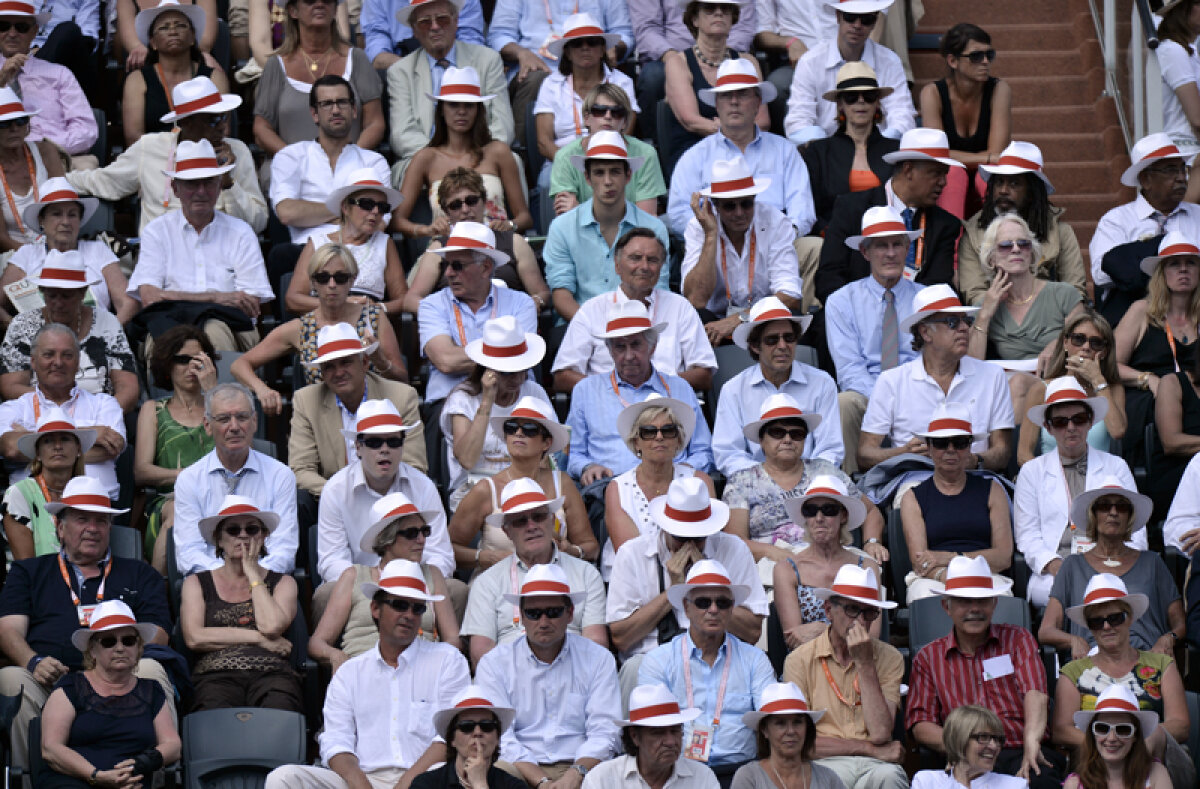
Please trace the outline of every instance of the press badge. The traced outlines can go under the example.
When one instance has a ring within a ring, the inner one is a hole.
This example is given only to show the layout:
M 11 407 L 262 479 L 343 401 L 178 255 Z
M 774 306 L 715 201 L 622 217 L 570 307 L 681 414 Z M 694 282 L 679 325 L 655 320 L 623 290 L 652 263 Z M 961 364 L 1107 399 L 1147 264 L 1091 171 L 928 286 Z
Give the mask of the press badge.
M 984 660 L 982 665 L 983 677 L 984 681 L 993 681 L 1013 674 L 1015 669 L 1010 655 L 1005 654 Z
M 1095 547 L 1095 542 L 1091 540 L 1087 539 L 1085 535 L 1073 532 L 1071 540 L 1071 553 L 1076 554 L 1085 553 L 1091 550 Z
M 690 759 L 707 763 L 710 757 L 713 742 L 715 738 L 715 729 L 711 725 L 695 723 L 692 727 L 689 741 L 684 750 L 684 755 Z
M 92 604 L 88 605 L 76 605 L 79 622 L 81 627 L 88 627 L 92 613 L 98 604 Z

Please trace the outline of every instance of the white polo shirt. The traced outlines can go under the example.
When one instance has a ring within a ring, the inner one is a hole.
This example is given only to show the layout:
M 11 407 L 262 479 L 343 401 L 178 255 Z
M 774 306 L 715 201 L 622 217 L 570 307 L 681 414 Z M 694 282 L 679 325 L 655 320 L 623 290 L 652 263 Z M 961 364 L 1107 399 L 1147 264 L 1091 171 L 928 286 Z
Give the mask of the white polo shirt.
M 279 151 L 272 160 L 271 168 L 270 200 L 273 211 L 284 199 L 300 199 L 323 204 L 343 174 L 365 168 L 371 168 L 381 183 L 391 185 L 390 170 L 384 157 L 373 151 L 365 150 L 352 143 L 343 148 L 334 166 L 330 167 L 328 155 L 318 141 L 310 140 L 290 144 Z M 307 228 L 288 227 L 292 243 L 303 244 L 313 235 L 320 233 L 329 234 L 339 229 L 337 224 L 323 224 Z

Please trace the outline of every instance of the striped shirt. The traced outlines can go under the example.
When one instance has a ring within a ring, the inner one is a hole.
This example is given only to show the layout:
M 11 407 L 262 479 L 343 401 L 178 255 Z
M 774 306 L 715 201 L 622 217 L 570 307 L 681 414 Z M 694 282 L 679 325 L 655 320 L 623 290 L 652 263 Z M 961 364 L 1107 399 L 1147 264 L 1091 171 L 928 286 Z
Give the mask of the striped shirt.
M 912 667 L 906 714 L 906 729 L 911 730 L 917 723 L 926 721 L 942 725 L 950 711 L 962 705 L 973 704 L 989 708 L 999 716 L 1003 724 L 1006 748 L 1022 748 L 1024 740 L 1024 698 L 1029 691 L 1047 692 L 1045 671 L 1036 641 L 1031 633 L 1017 626 L 992 624 L 987 642 L 970 657 L 959 650 L 954 632 L 930 643 L 917 654 Z M 984 681 L 984 661 L 1004 655 L 1010 655 L 1014 671 L 1006 676 Z

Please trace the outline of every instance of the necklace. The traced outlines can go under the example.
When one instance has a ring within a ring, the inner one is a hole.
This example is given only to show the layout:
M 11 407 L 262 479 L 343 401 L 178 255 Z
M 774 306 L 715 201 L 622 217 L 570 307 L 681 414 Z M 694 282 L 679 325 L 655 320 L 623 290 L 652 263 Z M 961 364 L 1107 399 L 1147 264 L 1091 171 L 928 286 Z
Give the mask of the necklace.
M 1034 291 L 1027 298 L 1019 300 L 1010 298 L 1009 303 L 1015 306 L 1022 306 L 1031 302 L 1037 296 L 1037 290 L 1035 285 Z
M 314 79 L 324 75 L 328 64 L 328 60 L 331 50 L 327 50 L 315 59 L 310 58 L 302 48 L 298 48 L 310 72 Z M 324 61 L 319 76 L 317 73 L 318 65 L 320 65 Z
M 768 759 L 768 763 L 779 785 L 780 789 L 788 789 L 788 785 L 783 779 L 774 764 Z M 801 785 L 802 789 L 806 789 L 809 785 L 809 781 L 804 774 L 804 768 L 802 764 L 801 771 Z
M 1120 567 L 1122 564 L 1122 558 L 1125 553 L 1125 549 L 1122 545 L 1117 555 L 1102 556 L 1097 551 L 1097 556 L 1101 556 L 1103 565 L 1111 568 Z
M 697 43 L 696 45 L 693 45 L 693 52 L 699 61 L 703 64 L 712 68 L 718 68 L 721 64 L 721 60 L 714 61 L 707 58 L 701 51 Z
M 639 485 L 645 490 L 648 486 L 653 494 L 650 498 L 658 497 L 666 493 L 670 483 L 668 482 L 666 486 L 652 486 L 648 481 L 644 480 L 641 469 L 642 469 L 640 464 L 635 473 Z

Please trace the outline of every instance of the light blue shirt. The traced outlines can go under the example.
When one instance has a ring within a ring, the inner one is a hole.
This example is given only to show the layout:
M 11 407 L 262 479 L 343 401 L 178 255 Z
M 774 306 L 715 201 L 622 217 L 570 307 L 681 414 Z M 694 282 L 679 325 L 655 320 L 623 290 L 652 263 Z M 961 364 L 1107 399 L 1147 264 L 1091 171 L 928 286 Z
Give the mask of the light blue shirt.
M 828 344 L 836 368 L 839 388 L 843 391 L 856 391 L 870 398 L 881 370 L 882 321 L 886 307 L 883 287 L 872 275 L 843 286 L 830 295 L 825 304 Z M 902 277 L 892 289 L 898 321 L 913 312 L 913 298 L 925 287 Z M 912 333 L 899 331 L 898 365 L 902 365 L 918 357 L 920 353 L 911 349 Z
M 404 4 L 404 0 L 364 0 L 360 18 L 360 24 L 365 40 L 365 53 L 372 63 L 377 55 L 387 52 L 400 55 L 399 43 L 413 36 L 412 29 L 396 20 L 396 11 Z M 479 45 L 486 45 L 484 34 L 484 20 L 480 0 L 464 0 L 458 19 L 456 39 Z
M 589 199 L 575 208 L 557 217 L 551 222 L 543 250 L 546 280 L 551 289 L 566 289 L 580 305 L 597 295 L 614 291 L 621 284 L 615 270 L 614 249 L 616 241 L 626 232 L 635 227 L 651 228 L 666 250 L 671 249 L 666 228 L 662 221 L 627 201 L 626 213 L 610 246 L 605 239 L 593 212 L 593 200 Z M 669 289 L 669 266 L 663 265 L 657 288 Z
M 770 178 L 771 184 L 756 199 L 786 214 L 801 236 L 807 235 L 816 220 L 808 171 L 794 145 L 782 136 L 760 131 L 744 152 L 719 131 L 696 143 L 681 156 L 670 179 L 667 219 L 672 234 L 682 235 L 693 215 L 690 205 L 692 194 L 711 185 L 711 163 L 720 160 L 729 160 L 736 156 L 743 156 L 752 174 L 759 178 Z
M 431 72 L 432 90 L 433 95 L 439 95 L 440 89 L 446 68 L 438 64 L 436 59 L 426 51 L 422 50 L 427 60 Z M 444 57 L 449 66 L 457 67 L 456 50 L 456 46 L 453 44 Z
M 682 707 L 694 706 L 702 711 L 694 723 L 684 724 L 684 744 L 689 742 L 692 728 L 695 723 L 711 726 L 716 709 L 716 702 L 721 678 L 728 660 L 730 667 L 726 690 L 708 765 L 719 765 L 743 762 L 755 758 L 756 752 L 755 732 L 746 727 L 742 721 L 743 714 L 760 708 L 765 688 L 777 680 L 766 653 L 728 633 L 711 668 L 702 658 L 700 650 L 685 632 L 648 653 L 641 663 L 638 674 L 638 685 L 659 683 L 669 688 Z M 686 646 L 689 657 L 693 699 L 690 705 L 683 673 L 683 642 Z
M 713 434 L 713 450 L 717 467 L 728 479 L 737 471 L 754 466 L 763 461 L 764 457 L 760 444 L 748 442 L 743 433 L 743 426 L 759 419 L 762 403 L 773 394 L 786 393 L 795 399 L 804 413 L 821 414 L 821 423 L 807 437 L 804 452 L 804 458 L 822 458 L 837 466 L 842 465 L 844 453 L 836 384 L 827 373 L 799 362 L 794 362 L 790 378 L 777 388 L 763 377 L 761 365 L 757 364 L 739 373 L 722 388 L 718 402 Z
M 679 400 L 689 405 L 696 415 L 696 427 L 681 460 L 697 470 L 710 471 L 712 466 L 711 434 L 691 386 L 680 377 L 652 370 L 650 377 L 641 386 L 635 387 L 616 376 L 619 397 L 612 389 L 612 374 L 591 375 L 580 381 L 572 391 L 567 424 L 572 430 L 567 470 L 572 477 L 578 478 L 587 466 L 597 463 L 612 470 L 616 476 L 635 467 L 639 461 L 627 447 L 616 429 L 617 415 L 629 404 L 645 400 L 652 392 Z
M 490 319 L 504 315 L 513 315 L 524 332 L 537 334 L 537 312 L 533 301 L 527 294 L 507 288 L 493 286 L 489 295 L 476 313 L 468 306 L 454 297 L 449 287 L 437 291 L 421 300 L 418 312 L 419 341 L 422 353 L 430 340 L 441 335 L 449 336 L 456 345 L 463 347 L 471 341 L 481 337 L 484 324 Z M 425 396 L 426 403 L 445 398 L 458 383 L 465 379 L 465 375 L 450 376 L 431 365 Z M 458 319 L 460 315 L 462 323 L 463 337 L 459 332 Z
M 99 38 L 100 18 L 99 0 L 54 0 L 38 10 L 50 12 L 50 18 L 32 42 L 32 47 L 40 47 L 44 45 L 49 35 L 58 24 L 74 21 L 79 27 L 83 36 L 96 40 Z M 198 41 L 204 31 L 196 30 L 196 40 Z M 38 8 L 38 3 L 34 2 L 34 7 Z
M 487 44 L 498 52 L 508 43 L 515 43 L 539 55 L 552 70 L 557 70 L 558 61 L 544 57 L 540 51 L 552 32 L 559 37 L 565 32 L 565 22 L 569 16 L 582 11 L 589 13 L 604 31 L 620 35 L 628 50 L 632 51 L 635 47 L 632 25 L 625 0 L 592 0 L 582 7 L 577 0 L 498 0 L 488 30 Z M 514 62 L 507 65 L 509 78 L 516 74 L 516 66 Z M 552 21 L 547 19 L 546 8 L 549 8 Z

